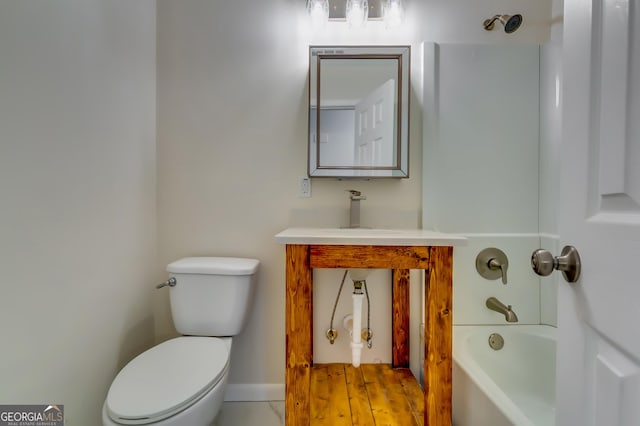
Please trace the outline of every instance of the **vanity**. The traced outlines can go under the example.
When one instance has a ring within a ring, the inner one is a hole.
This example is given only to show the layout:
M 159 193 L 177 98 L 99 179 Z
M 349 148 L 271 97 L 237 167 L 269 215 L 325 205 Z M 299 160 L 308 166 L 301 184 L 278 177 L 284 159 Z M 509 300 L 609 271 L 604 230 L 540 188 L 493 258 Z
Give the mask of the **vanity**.
M 336 419 L 326 419 L 326 412 L 319 416 L 312 416 L 314 400 L 326 400 L 341 389 L 317 385 L 315 377 L 323 377 L 320 369 L 331 370 L 333 364 L 315 366 L 313 362 L 313 281 L 312 268 L 375 268 L 392 270 L 392 365 L 373 373 L 381 376 L 381 386 L 397 386 L 412 408 L 407 415 L 412 424 L 422 424 L 418 417 L 423 415 L 423 425 L 438 426 L 451 426 L 452 371 L 452 267 L 454 246 L 467 245 L 464 237 L 425 230 L 289 228 L 276 235 L 275 241 L 286 246 L 286 327 L 285 422 L 287 426 L 304 426 L 324 424 L 368 424 L 361 412 L 355 412 L 358 405 L 368 407 L 366 415 L 376 419 L 376 413 L 395 420 L 394 424 L 409 425 L 401 418 L 404 413 L 396 413 L 397 408 L 391 391 L 386 388 L 368 390 L 365 383 L 349 384 L 349 371 L 359 370 L 350 366 L 346 370 L 348 391 L 343 391 L 351 413 L 335 413 Z M 412 268 L 424 270 L 425 284 L 425 329 L 424 394 L 409 370 L 409 272 Z M 371 393 L 384 394 L 391 397 L 372 400 Z M 363 364 L 358 368 L 365 373 L 374 365 Z

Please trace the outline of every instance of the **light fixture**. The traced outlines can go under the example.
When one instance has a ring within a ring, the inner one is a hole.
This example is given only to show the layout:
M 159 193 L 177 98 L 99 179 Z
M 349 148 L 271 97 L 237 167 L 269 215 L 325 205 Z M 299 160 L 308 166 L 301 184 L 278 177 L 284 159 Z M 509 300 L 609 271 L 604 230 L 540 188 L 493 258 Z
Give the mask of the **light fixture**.
M 313 27 L 319 28 L 324 26 L 327 21 L 340 22 L 346 22 L 350 28 L 360 28 L 366 25 L 367 20 L 376 21 L 384 21 L 386 28 L 393 28 L 399 26 L 404 17 L 404 13 L 403 0 L 306 0 L 306 7 Z
M 402 4 L 402 0 L 386 0 L 384 8 L 383 17 L 387 28 L 393 28 L 398 27 L 401 23 L 404 17 L 404 9 Z
M 359 28 L 364 26 L 368 18 L 369 10 L 368 0 L 347 0 L 346 5 L 346 18 L 349 28 Z
M 329 18 L 329 0 L 307 0 L 307 10 L 311 18 L 312 26 L 317 28 L 325 25 Z

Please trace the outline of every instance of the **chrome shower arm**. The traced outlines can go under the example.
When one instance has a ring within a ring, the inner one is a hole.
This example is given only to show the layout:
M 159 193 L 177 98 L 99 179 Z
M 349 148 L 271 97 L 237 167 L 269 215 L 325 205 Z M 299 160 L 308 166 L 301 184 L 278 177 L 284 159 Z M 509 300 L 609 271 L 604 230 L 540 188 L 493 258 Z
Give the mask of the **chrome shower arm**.
M 499 15 L 494 15 L 492 18 L 488 19 L 485 20 L 483 24 L 484 25 L 484 29 L 488 31 L 493 30 L 494 28 L 495 21 L 499 19 L 502 16 L 498 14 Z

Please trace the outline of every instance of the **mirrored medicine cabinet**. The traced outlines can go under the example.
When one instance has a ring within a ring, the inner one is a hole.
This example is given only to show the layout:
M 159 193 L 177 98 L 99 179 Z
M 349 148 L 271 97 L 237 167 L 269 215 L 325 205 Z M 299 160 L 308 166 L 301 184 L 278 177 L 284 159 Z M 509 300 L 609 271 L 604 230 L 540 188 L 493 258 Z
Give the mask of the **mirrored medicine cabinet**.
M 409 126 L 410 46 L 310 46 L 310 52 L 308 159 L 309 177 L 358 178 L 405 178 L 409 176 Z

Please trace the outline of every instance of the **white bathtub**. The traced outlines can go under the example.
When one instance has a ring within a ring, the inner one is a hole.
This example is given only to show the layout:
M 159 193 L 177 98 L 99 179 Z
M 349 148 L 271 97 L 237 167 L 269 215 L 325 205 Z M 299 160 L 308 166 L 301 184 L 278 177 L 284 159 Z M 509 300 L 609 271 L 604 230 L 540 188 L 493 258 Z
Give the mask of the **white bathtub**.
M 503 326 L 454 326 L 453 337 L 453 425 L 458 426 L 497 426 L 506 425 L 529 426 L 555 426 L 555 362 L 556 328 L 548 326 L 505 325 Z M 504 347 L 500 350 L 495 350 L 490 347 L 488 341 L 491 333 L 499 333 L 504 339 Z

